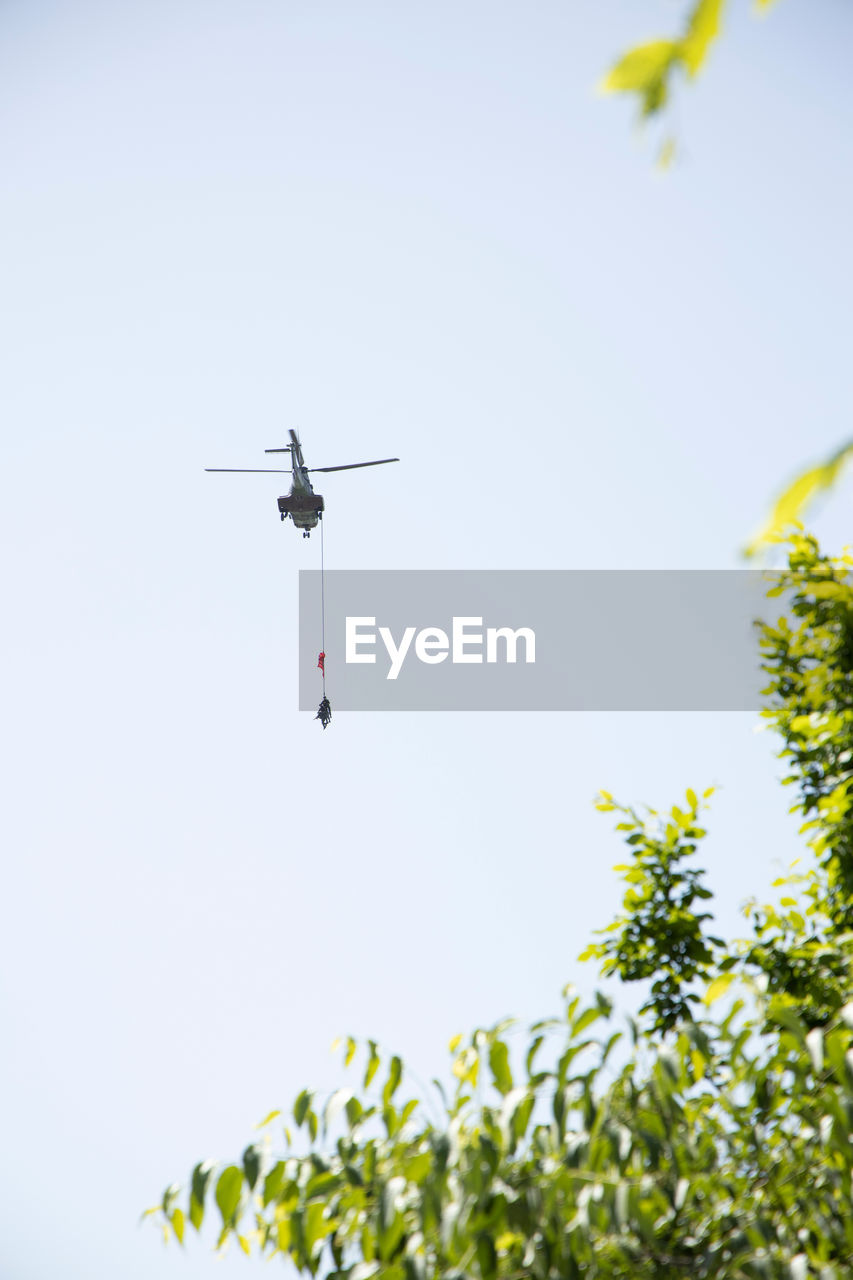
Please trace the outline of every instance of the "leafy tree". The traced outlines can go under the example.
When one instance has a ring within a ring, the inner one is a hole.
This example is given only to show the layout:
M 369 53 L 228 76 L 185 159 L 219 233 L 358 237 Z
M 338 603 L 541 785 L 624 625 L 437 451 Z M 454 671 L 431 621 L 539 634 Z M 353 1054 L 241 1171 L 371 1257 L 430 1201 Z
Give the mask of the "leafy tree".
M 705 932 L 711 893 L 694 861 L 704 835 L 696 793 L 665 815 L 641 815 L 602 793 L 598 807 L 615 815 L 627 848 L 623 913 L 586 952 L 624 982 L 652 982 L 638 1019 L 616 1027 L 612 1003 L 599 993 L 587 1005 L 569 988 L 560 1015 L 532 1024 L 523 1042 L 510 1022 L 450 1042 L 453 1088 L 430 1098 L 406 1090 L 403 1062 L 366 1042 L 357 1080 L 320 1104 L 309 1090 L 297 1097 L 281 1150 L 275 1150 L 271 1130 L 282 1114 L 271 1112 L 240 1160 L 220 1168 L 200 1162 L 184 1191 L 172 1184 L 154 1210 L 168 1238 L 216 1217 L 219 1248 L 234 1237 L 246 1253 L 281 1254 L 304 1273 L 340 1279 L 601 1280 L 841 1279 L 853 1273 L 853 1008 L 850 967 L 853 956 L 853 559 L 829 560 L 810 537 L 798 533 L 790 542 L 789 566 L 773 591 L 785 593 L 787 616 L 762 628 L 768 722 L 780 735 L 813 865 L 777 881 L 780 901 L 745 908 L 752 936 L 728 943 Z M 343 1061 L 351 1070 L 360 1046 L 348 1038 Z
M 596 807 L 603 812 L 616 810 L 625 816 L 617 825 L 633 855 L 632 864 L 617 864 L 616 870 L 623 872 L 627 887 L 623 904 L 627 915 L 617 919 L 600 932 L 606 936 L 605 942 L 590 944 L 580 958 L 602 957 L 602 974 L 616 974 L 625 982 L 654 978 L 649 999 L 640 1012 L 652 1015 L 652 1031 L 665 1033 L 692 1016 L 690 1006 L 701 998 L 687 987 L 698 978 L 708 976 L 714 961 L 713 947 L 724 947 L 721 939 L 704 937 L 702 924 L 713 917 L 707 912 L 697 915 L 692 908 L 696 899 L 710 899 L 713 895 L 702 883 L 703 871 L 681 863 L 696 851 L 698 841 L 707 833 L 698 824 L 699 802 L 693 790 L 687 792 L 687 811 L 675 806 L 665 821 L 651 810 L 648 820 L 642 820 L 634 809 L 616 804 L 609 793 L 602 793 Z M 710 788 L 703 796 L 706 801 L 713 792 Z

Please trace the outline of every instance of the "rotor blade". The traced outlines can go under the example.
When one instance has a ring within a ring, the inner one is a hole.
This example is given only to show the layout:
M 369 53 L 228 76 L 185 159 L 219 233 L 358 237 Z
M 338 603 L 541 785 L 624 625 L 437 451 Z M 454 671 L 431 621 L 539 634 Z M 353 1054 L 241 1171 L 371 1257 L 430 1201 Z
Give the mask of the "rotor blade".
M 353 469 L 399 461 L 399 458 L 390 458 L 354 464 L 346 464 L 341 466 L 337 466 L 320 468 L 306 468 L 308 471 L 321 472 L 332 472 Z
M 207 472 L 253 473 L 278 474 L 292 474 L 291 469 L 245 469 L 223 468 L 205 468 L 206 473 Z

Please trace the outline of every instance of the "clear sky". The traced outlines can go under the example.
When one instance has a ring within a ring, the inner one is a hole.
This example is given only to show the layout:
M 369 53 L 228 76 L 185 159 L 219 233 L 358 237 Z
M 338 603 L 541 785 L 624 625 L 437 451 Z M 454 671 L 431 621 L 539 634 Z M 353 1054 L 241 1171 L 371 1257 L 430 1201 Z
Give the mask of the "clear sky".
M 597 97 L 593 87 L 618 51 L 676 26 L 681 7 L 658 0 L 455 1 L 301 0 L 5 0 L 0 11 L 0 390 L 3 574 L 3 1022 L 0 1274 L 4 1280 L 104 1280 L 218 1274 L 207 1240 L 166 1251 L 137 1215 L 201 1156 L 237 1156 L 259 1118 L 309 1084 L 332 1089 L 341 1079 L 328 1047 L 335 1034 L 375 1035 L 427 1077 L 443 1071 L 450 1035 L 511 1013 L 526 1021 L 555 1010 L 564 981 L 592 988 L 596 972 L 575 957 L 618 907 L 620 845 L 590 801 L 602 785 L 626 800 L 662 805 L 718 782 L 705 855 L 725 930 L 798 850 L 770 742 L 747 715 L 339 715 L 327 732 L 296 708 L 297 570 L 317 567 L 320 547 L 277 521 L 277 477 L 204 475 L 204 466 L 255 466 L 298 425 L 311 466 L 400 454 L 400 465 L 324 478 L 329 568 L 728 568 L 790 474 L 850 436 L 851 6 L 843 0 L 784 0 L 762 21 L 736 0 L 726 38 L 672 117 L 681 159 L 666 176 L 655 170 L 653 137 L 637 135 L 630 104 Z M 813 522 L 828 548 L 850 537 L 850 482 Z

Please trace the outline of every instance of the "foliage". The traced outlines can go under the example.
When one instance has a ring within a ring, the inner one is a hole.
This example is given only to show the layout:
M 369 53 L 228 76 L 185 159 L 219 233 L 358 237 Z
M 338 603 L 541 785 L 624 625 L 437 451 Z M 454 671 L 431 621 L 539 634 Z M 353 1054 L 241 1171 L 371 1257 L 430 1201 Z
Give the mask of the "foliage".
M 750 557 L 756 555 L 763 547 L 777 541 L 802 519 L 814 498 L 833 487 L 838 480 L 847 463 L 853 456 L 853 440 L 849 440 L 821 464 L 801 472 L 778 498 L 767 521 L 745 550 L 745 556 Z
M 772 678 L 765 692 L 772 699 L 762 713 L 783 739 L 782 757 L 791 764 L 786 783 L 798 783 L 801 798 L 794 809 L 806 818 L 802 829 L 825 877 L 815 882 L 810 913 L 825 912 L 831 934 L 847 933 L 853 926 L 853 587 L 850 582 L 853 559 L 848 554 L 834 560 L 822 555 L 813 537 L 796 533 L 791 539 L 788 570 L 782 574 L 771 595 L 787 594 L 794 624 L 784 615 L 775 626 L 765 626 L 761 639 L 765 669 Z
M 668 102 L 675 77 L 680 73 L 693 80 L 706 62 L 711 47 L 720 32 L 728 0 L 693 0 L 682 32 L 678 35 L 645 43 L 632 48 L 615 63 L 602 82 L 603 91 L 634 94 L 638 100 L 641 118 L 647 118 L 661 112 Z M 665 164 L 671 156 L 672 143 L 668 143 L 662 152 L 661 159 Z M 759 10 L 768 9 L 775 0 L 756 0 Z
M 710 899 L 713 895 L 702 883 L 704 873 L 700 868 L 680 866 L 684 859 L 694 854 L 706 831 L 698 825 L 699 799 L 689 790 L 686 812 L 675 805 L 666 821 L 656 821 L 651 829 L 633 809 L 616 804 L 608 793 L 602 793 L 596 806 L 602 812 L 617 810 L 624 816 L 615 829 L 626 834 L 625 843 L 632 849 L 633 863 L 617 865 L 627 884 L 623 905 L 627 914 L 598 932 L 607 936 L 604 942 L 591 944 L 579 958 L 601 957 L 603 975 L 617 974 L 625 982 L 654 978 L 649 999 L 640 1012 L 653 1014 L 652 1031 L 666 1032 L 690 1017 L 690 1003 L 698 1003 L 700 996 L 685 989 L 696 979 L 707 975 L 714 958 L 712 946 L 724 947 L 722 940 L 703 936 L 702 924 L 713 917 L 708 913 L 696 915 L 692 908 L 696 899 Z M 713 792 L 710 788 L 702 797 L 707 800 Z M 650 810 L 650 819 L 657 820 L 657 815 Z
M 402 1061 L 366 1042 L 358 1081 L 320 1105 L 310 1091 L 300 1093 L 280 1151 L 270 1134 L 281 1113 L 271 1112 L 238 1163 L 197 1165 L 184 1192 L 173 1184 L 155 1210 L 168 1237 L 216 1218 L 220 1248 L 233 1237 L 247 1253 L 281 1254 L 304 1273 L 351 1280 L 462 1280 L 633 1280 L 641 1278 L 708 1280 L 839 1280 L 853 1272 L 853 1008 L 850 973 L 853 896 L 853 598 L 848 559 L 829 561 L 808 536 L 794 537 L 781 589 L 791 615 L 762 630 L 768 722 L 780 735 L 814 864 L 775 882 L 784 895 L 777 904 L 747 906 L 753 936 L 730 944 L 704 933 L 710 892 L 693 860 L 704 834 L 696 794 L 663 818 L 650 810 L 647 819 L 603 793 L 598 807 L 616 814 L 629 851 L 623 913 L 587 951 L 624 982 L 652 981 L 648 999 L 626 1038 L 603 994 L 586 1005 L 568 988 L 560 1016 L 531 1025 L 524 1041 L 509 1022 L 451 1041 L 452 1090 L 433 1094 L 409 1093 Z M 343 1061 L 351 1071 L 360 1046 L 348 1038 Z

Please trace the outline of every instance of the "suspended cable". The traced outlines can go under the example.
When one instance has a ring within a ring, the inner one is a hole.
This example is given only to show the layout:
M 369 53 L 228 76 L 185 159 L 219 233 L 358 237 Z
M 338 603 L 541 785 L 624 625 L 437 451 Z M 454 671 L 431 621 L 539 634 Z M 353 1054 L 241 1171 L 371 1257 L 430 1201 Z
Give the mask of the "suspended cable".
M 320 514 L 321 572 L 321 649 L 318 659 L 318 666 L 321 671 L 323 696 L 316 716 L 321 722 L 324 731 L 330 722 L 332 717 L 331 706 L 326 695 L 325 676 L 325 624 L 324 539 L 324 520 Z

